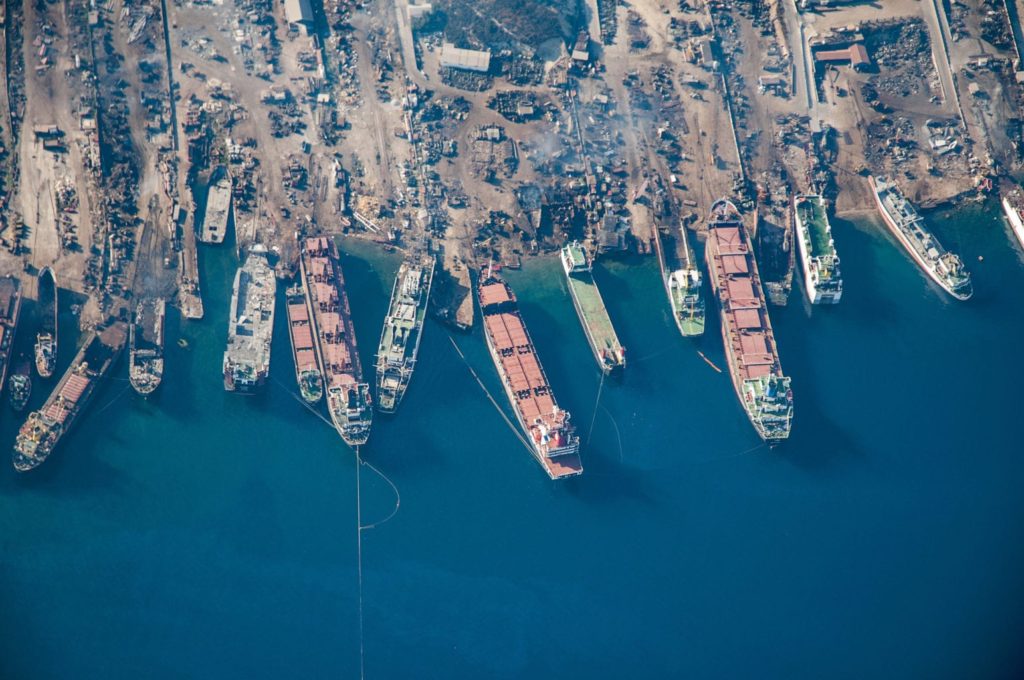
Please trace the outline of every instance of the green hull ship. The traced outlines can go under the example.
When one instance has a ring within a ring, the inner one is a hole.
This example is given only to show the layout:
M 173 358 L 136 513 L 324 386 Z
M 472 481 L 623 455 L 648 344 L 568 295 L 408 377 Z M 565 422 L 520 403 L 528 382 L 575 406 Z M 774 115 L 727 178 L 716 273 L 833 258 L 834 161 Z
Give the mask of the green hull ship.
M 590 346 L 601 370 L 606 374 L 622 370 L 625 365 L 625 350 L 619 342 L 601 295 L 592 275 L 592 266 L 587 254 L 579 242 L 574 242 L 565 246 L 561 252 L 561 259 L 573 301 Z
M 377 407 L 381 412 L 394 413 L 406 391 L 415 367 L 421 339 L 435 264 L 433 257 L 424 255 L 420 257 L 411 257 L 401 265 L 394 284 L 388 315 L 385 319 L 377 355 Z
M 302 397 L 308 404 L 314 404 L 320 401 L 323 395 L 323 378 L 317 360 L 309 311 L 307 306 L 304 286 L 301 281 L 286 290 L 286 305 L 290 337 L 296 373 L 296 380 Z
M 699 267 L 689 244 L 685 228 L 681 226 L 677 229 L 656 229 L 656 246 L 662 275 L 674 320 L 681 334 L 685 337 L 695 337 L 703 335 L 705 328 L 705 303 L 702 290 L 703 282 Z

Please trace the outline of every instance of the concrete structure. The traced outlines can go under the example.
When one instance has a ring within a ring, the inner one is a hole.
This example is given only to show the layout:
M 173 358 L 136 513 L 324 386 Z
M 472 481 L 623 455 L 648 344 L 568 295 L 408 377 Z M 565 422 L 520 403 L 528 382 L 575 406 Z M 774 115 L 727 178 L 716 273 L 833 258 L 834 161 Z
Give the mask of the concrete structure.
M 485 73 L 489 70 L 490 58 L 490 51 L 484 51 L 459 48 L 452 43 L 444 42 L 440 54 L 440 63 L 442 67 L 446 67 Z
M 284 4 L 285 18 L 290 27 L 294 26 L 306 34 L 311 33 L 313 21 L 313 16 L 309 0 L 283 0 Z

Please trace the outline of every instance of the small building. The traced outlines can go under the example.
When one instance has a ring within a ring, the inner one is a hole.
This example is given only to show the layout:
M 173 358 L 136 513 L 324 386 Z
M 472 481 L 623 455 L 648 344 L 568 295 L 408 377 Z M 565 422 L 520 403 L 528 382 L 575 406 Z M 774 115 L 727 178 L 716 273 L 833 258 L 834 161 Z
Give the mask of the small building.
M 858 43 L 842 49 L 833 49 L 821 50 L 814 53 L 816 63 L 849 64 L 857 71 L 863 71 L 871 66 L 871 61 L 864 44 Z
M 491 53 L 486 50 L 474 50 L 459 48 L 452 43 L 444 42 L 440 52 L 440 65 L 444 67 L 485 73 L 489 71 Z
M 787 90 L 787 84 L 785 78 L 779 75 L 763 75 L 758 78 L 759 92 L 764 93 L 770 91 L 776 94 L 784 94 Z
M 313 23 L 313 16 L 309 0 L 284 0 L 284 8 L 286 20 L 290 27 L 295 27 L 299 30 L 308 35 L 311 31 Z
M 63 136 L 63 131 L 58 126 L 51 124 L 38 124 L 33 127 L 33 131 L 36 138 L 46 140 L 59 138 Z
M 707 70 L 717 71 L 717 63 L 714 57 L 712 45 L 710 39 L 704 39 L 699 42 L 699 54 L 701 63 Z
M 571 52 L 571 59 L 575 62 L 583 64 L 589 62 L 590 58 L 589 48 L 590 42 L 589 33 L 585 30 L 581 30 L 578 35 Z

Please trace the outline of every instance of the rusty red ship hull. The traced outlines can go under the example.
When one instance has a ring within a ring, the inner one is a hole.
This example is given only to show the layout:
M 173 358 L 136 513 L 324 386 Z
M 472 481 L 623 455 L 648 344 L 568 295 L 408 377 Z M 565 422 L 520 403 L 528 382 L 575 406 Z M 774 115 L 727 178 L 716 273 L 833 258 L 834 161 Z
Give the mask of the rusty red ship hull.
M 529 448 L 551 479 L 561 479 L 582 474 L 583 469 L 579 453 L 579 439 L 570 421 L 570 414 L 559 408 L 519 311 L 514 293 L 504 281 L 492 275 L 482 277 L 478 287 L 478 295 L 484 322 L 484 329 L 488 347 L 520 426 L 525 434 Z

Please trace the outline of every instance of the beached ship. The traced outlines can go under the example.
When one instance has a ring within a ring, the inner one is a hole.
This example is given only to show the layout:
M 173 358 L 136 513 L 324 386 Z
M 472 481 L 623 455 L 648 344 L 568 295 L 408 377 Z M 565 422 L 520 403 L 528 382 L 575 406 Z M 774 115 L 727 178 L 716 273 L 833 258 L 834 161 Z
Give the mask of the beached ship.
M 712 207 L 708 223 L 708 239 L 705 254 L 713 286 L 720 306 L 722 337 L 734 388 L 751 422 L 762 439 L 769 444 L 776 444 L 789 436 L 793 414 L 793 398 L 789 379 L 782 372 L 775 340 L 765 301 L 758 269 L 741 215 L 733 203 L 721 198 Z
M 130 384 L 137 393 L 144 396 L 153 393 L 161 383 L 164 367 L 164 333 L 166 302 L 161 298 L 146 298 L 138 303 L 130 331 L 129 348 L 129 376 Z
M 793 243 L 793 213 L 788 186 L 778 177 L 770 187 L 761 191 L 754 217 L 754 244 L 762 278 L 763 287 L 768 299 L 773 305 L 784 306 L 788 303 L 795 267 L 795 249 Z
M 52 268 L 46 267 L 39 274 L 37 280 L 37 307 L 39 324 L 34 349 L 35 364 L 37 372 L 41 378 L 48 378 L 53 375 L 56 365 L 58 343 L 58 289 Z
M 825 202 L 821 196 L 813 195 L 800 195 L 795 198 L 795 216 L 797 231 L 797 239 L 803 276 L 807 297 L 812 304 L 834 304 L 840 301 L 843 289 L 840 267 L 840 261 L 833 239 Z
M 373 404 L 369 384 L 363 381 L 362 370 L 350 308 L 336 246 L 332 240 L 322 236 L 304 239 L 300 261 L 301 276 L 304 282 L 308 307 L 315 332 L 315 350 L 326 385 L 328 408 L 332 422 L 342 439 L 351 446 L 363 445 L 368 439 L 372 422 Z
M 254 245 L 250 250 L 243 265 L 236 272 L 229 314 L 228 339 L 223 361 L 223 377 L 225 390 L 243 393 L 253 393 L 264 385 L 269 373 L 275 307 L 276 277 L 268 262 L 266 248 L 261 245 Z
M 605 374 L 623 370 L 625 364 L 625 351 L 618 338 L 592 272 L 592 262 L 584 248 L 577 240 L 563 247 L 561 251 L 561 260 L 572 299 L 589 344 L 600 369 Z
M 31 364 L 27 356 L 22 355 L 17 362 L 7 382 L 8 396 L 11 407 L 16 412 L 22 412 L 27 405 L 32 393 Z
M 9 367 L 21 311 L 22 295 L 20 280 L 12 276 L 0 278 L 0 390 L 4 384 L 7 371 Z
M 303 283 L 300 281 L 286 290 L 286 304 L 291 344 L 296 373 L 296 380 L 301 395 L 306 402 L 312 404 L 319 402 L 323 395 L 323 379 L 316 356 L 313 337 L 313 331 Z
M 680 225 L 677 229 L 669 226 L 661 227 L 655 230 L 655 242 L 661 274 L 674 320 L 681 334 L 685 337 L 694 337 L 702 335 L 705 329 L 705 306 L 702 276 L 684 226 Z
M 558 406 L 519 311 L 516 299 L 510 287 L 501 279 L 487 271 L 478 284 L 478 298 L 483 317 L 487 345 L 517 419 L 533 455 L 552 479 L 560 479 L 582 474 L 583 469 L 579 453 L 579 439 L 571 422 L 570 414 Z
M 1019 245 L 1024 249 L 1024 191 L 1020 188 L 1016 188 L 1002 195 L 1001 202 L 1004 213 L 1010 225 Z
M 377 392 L 377 408 L 383 412 L 391 413 L 396 410 L 409 384 L 416 364 L 435 266 L 435 259 L 430 255 L 412 256 L 401 264 L 393 288 L 388 314 L 385 320 L 378 349 L 376 370 Z
M 105 328 L 92 333 L 40 410 L 32 412 L 19 430 L 14 447 L 13 462 L 15 469 L 21 472 L 32 470 L 44 462 L 83 413 L 101 381 L 108 373 L 120 354 L 127 340 L 128 330 L 124 322 L 114 322 Z
M 232 211 L 232 180 L 226 168 L 218 167 L 211 177 L 209 186 L 201 236 L 201 240 L 206 243 L 219 244 L 225 240 Z
M 955 298 L 962 301 L 969 299 L 973 293 L 971 278 L 959 256 L 946 251 L 925 225 L 923 218 L 904 196 L 895 183 L 879 177 L 870 177 L 869 180 L 877 206 L 885 223 L 891 232 L 919 266 L 931 279 Z

